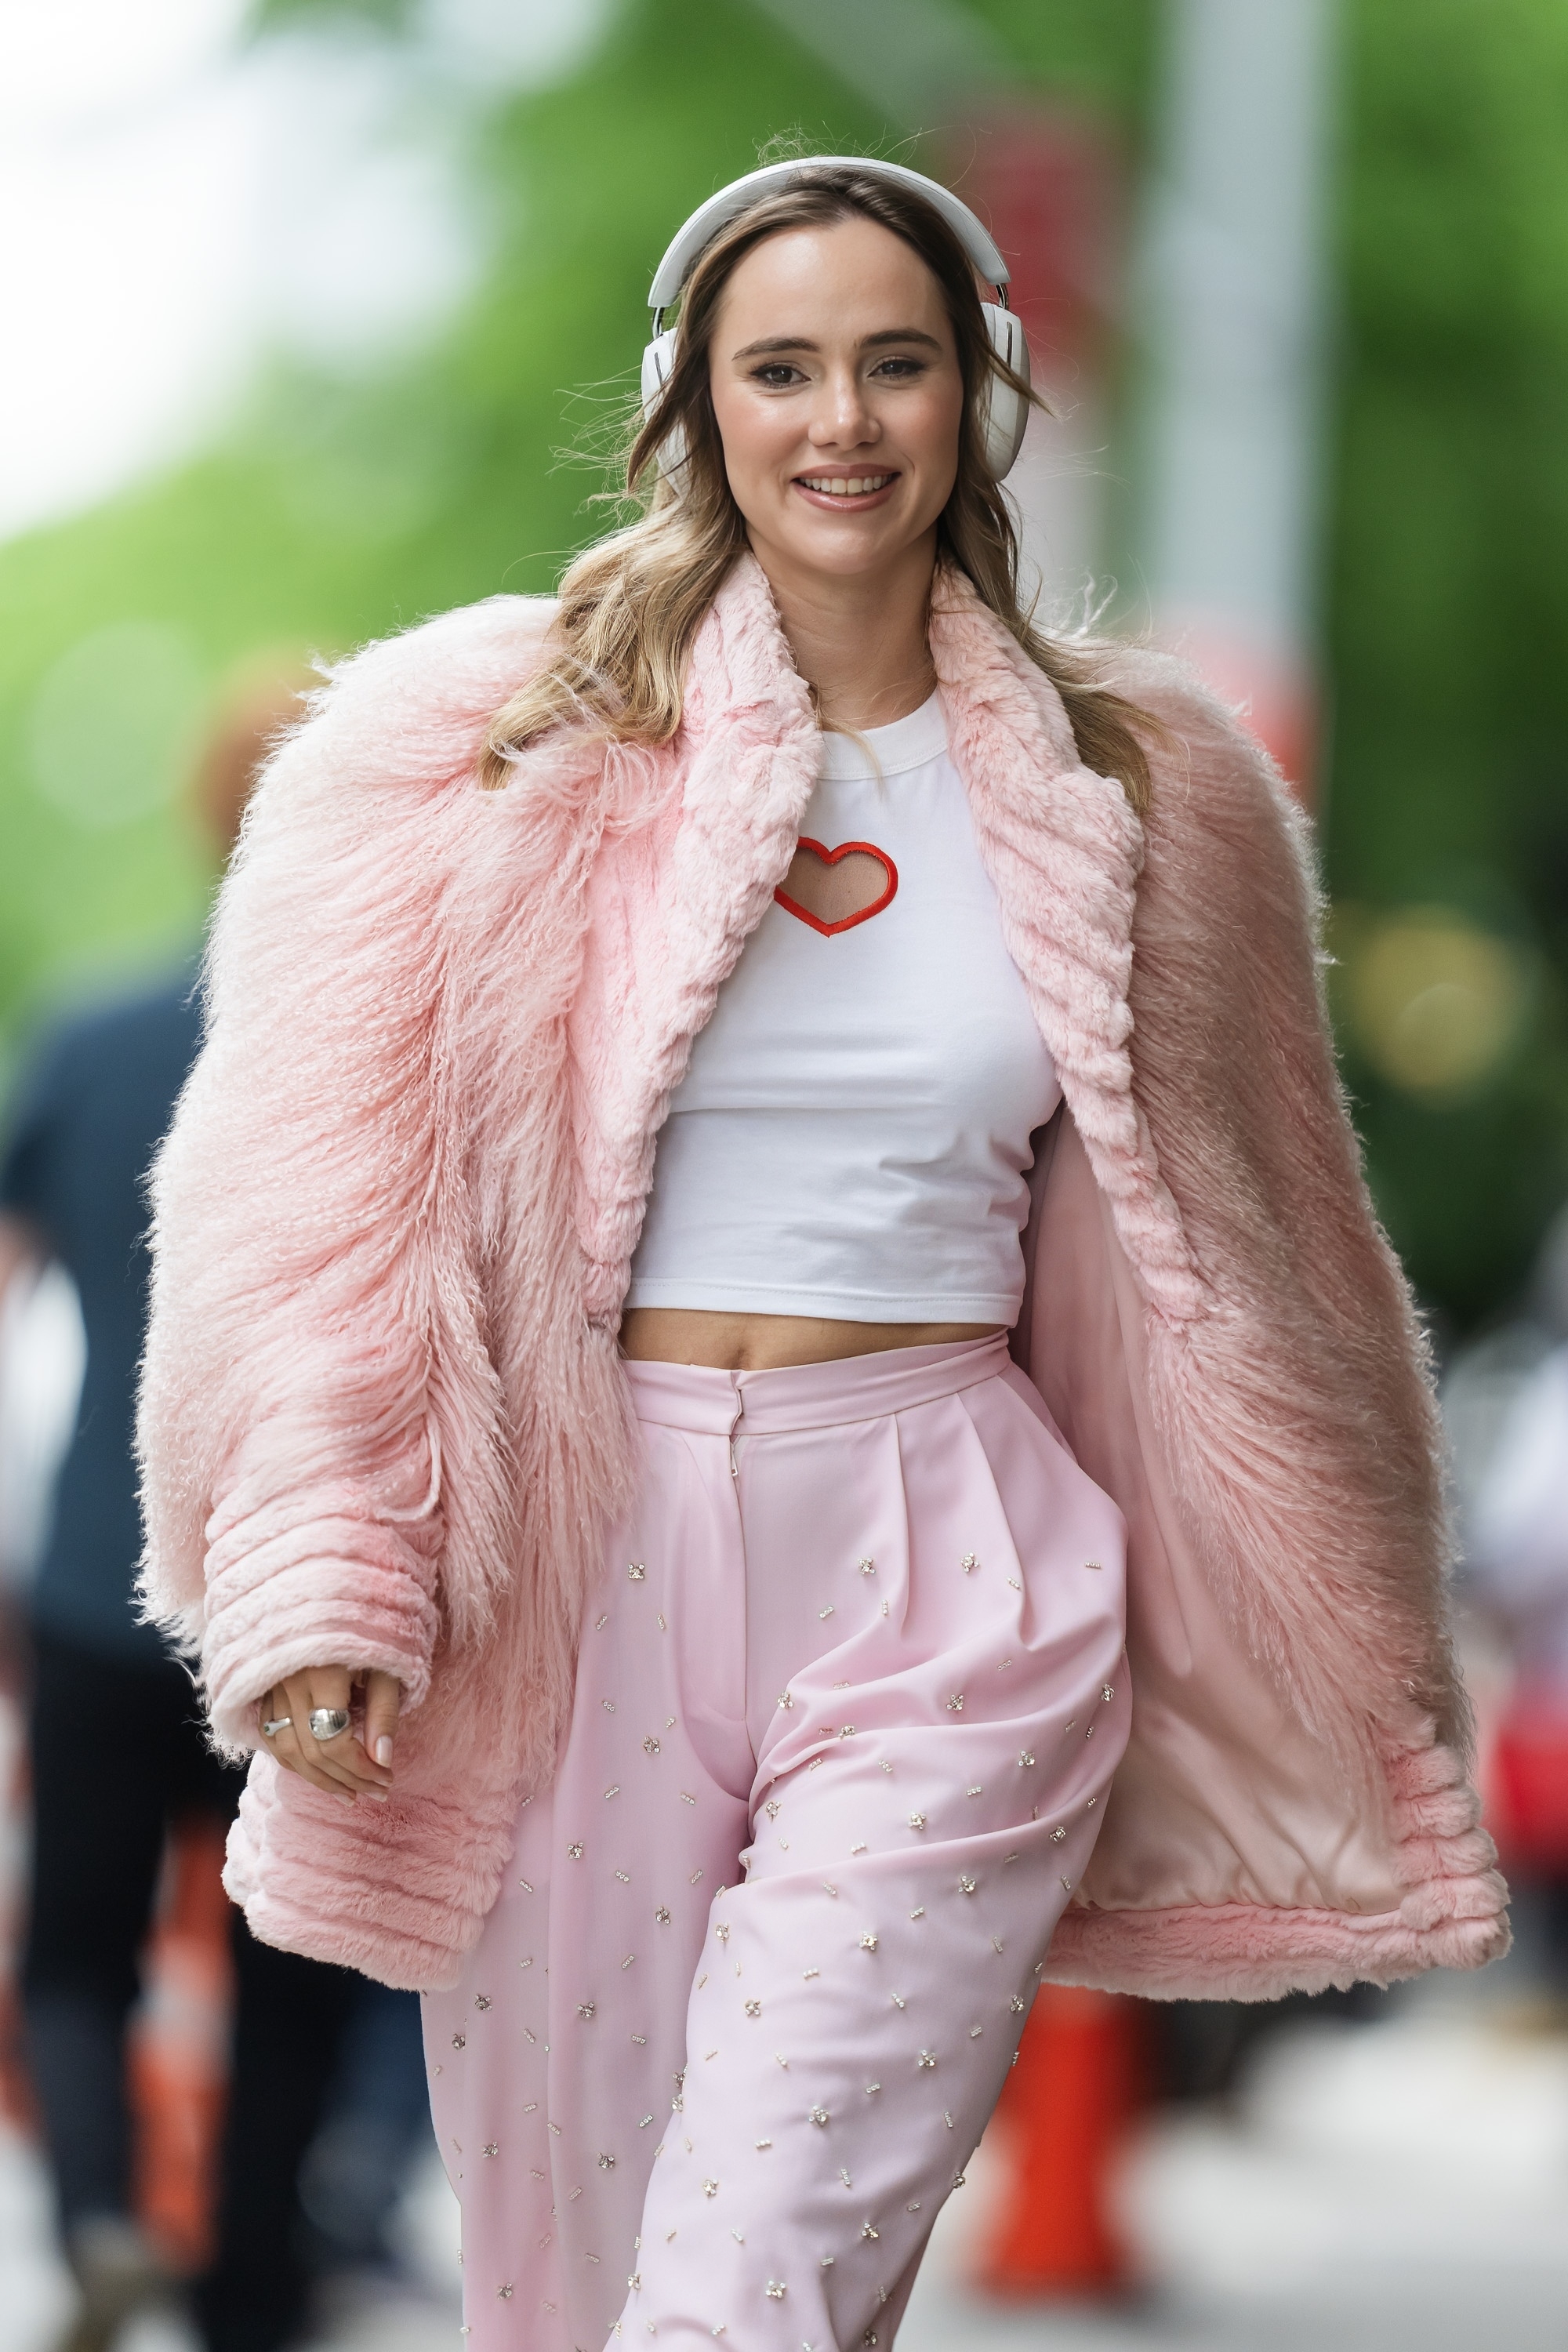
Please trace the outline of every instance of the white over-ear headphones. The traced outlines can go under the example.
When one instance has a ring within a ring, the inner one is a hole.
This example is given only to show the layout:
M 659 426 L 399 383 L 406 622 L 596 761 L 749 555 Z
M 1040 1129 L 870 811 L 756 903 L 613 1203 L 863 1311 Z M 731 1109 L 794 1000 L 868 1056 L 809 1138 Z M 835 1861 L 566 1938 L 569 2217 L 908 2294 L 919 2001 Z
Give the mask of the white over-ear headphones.
M 721 229 L 757 201 L 784 188 L 802 170 L 840 168 L 884 179 L 919 194 L 941 214 L 956 234 L 979 277 L 994 285 L 1002 299 L 981 305 L 991 345 L 998 359 L 1026 384 L 1030 379 L 1028 347 L 1018 320 L 1005 305 L 1009 271 L 995 244 L 973 213 L 950 191 L 930 178 L 895 163 L 867 157 L 812 156 L 763 167 L 721 189 L 693 214 L 670 243 L 655 274 L 648 297 L 653 334 L 642 358 L 641 390 L 644 416 L 654 414 L 673 369 L 678 329 L 662 330 L 662 312 L 676 300 L 694 263 Z M 1004 478 L 1016 459 L 1027 423 L 1029 404 L 1002 377 L 992 373 L 981 401 L 985 462 L 994 478 Z M 676 478 L 686 452 L 679 428 L 668 436 L 658 456 L 661 472 Z

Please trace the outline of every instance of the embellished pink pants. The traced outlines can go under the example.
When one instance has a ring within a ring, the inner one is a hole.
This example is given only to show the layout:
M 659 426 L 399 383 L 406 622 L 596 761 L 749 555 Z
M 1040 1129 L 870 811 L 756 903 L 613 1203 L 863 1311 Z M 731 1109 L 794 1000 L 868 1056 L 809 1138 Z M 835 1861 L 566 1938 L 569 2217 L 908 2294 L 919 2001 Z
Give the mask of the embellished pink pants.
M 647 1448 L 637 1507 L 614 1538 L 584 1626 L 574 1716 L 554 1786 L 522 1808 L 514 1862 L 459 1986 L 425 2000 L 435 2126 L 462 2209 L 466 2325 L 473 2352 L 597 2352 L 616 2340 L 792 2352 L 889 2346 L 936 2211 L 960 2179 L 1009 2068 L 1052 1927 L 1085 1867 L 1128 1729 L 1121 1517 L 1071 1459 L 1000 1338 L 758 1373 L 650 1364 L 627 1366 Z

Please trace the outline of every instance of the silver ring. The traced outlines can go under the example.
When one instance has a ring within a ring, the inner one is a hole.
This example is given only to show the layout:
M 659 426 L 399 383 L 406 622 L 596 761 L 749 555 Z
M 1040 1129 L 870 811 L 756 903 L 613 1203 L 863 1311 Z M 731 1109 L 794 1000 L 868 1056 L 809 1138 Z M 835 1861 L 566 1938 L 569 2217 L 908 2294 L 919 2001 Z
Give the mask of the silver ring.
M 270 1739 L 284 1727 L 291 1727 L 292 1719 L 289 1715 L 264 1721 L 259 1725 L 262 1735 Z
M 309 1728 L 313 1738 L 321 1743 L 329 1742 L 347 1730 L 352 1718 L 348 1710 L 338 1708 L 312 1708 L 308 1717 Z

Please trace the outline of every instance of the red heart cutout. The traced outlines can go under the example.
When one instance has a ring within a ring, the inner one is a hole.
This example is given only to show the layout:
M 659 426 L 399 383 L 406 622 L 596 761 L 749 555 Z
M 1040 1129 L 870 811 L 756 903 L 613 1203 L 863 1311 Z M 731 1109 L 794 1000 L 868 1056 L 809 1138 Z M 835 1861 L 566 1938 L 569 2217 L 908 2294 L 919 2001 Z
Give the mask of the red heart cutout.
M 898 871 L 889 853 L 867 842 L 847 842 L 831 850 L 810 837 L 801 836 L 784 882 L 775 888 L 774 898 L 786 910 L 826 937 L 840 933 L 874 917 L 890 903 L 898 889 Z M 838 876 L 833 872 L 845 859 L 854 861 Z M 880 876 L 867 871 L 868 866 L 881 868 Z

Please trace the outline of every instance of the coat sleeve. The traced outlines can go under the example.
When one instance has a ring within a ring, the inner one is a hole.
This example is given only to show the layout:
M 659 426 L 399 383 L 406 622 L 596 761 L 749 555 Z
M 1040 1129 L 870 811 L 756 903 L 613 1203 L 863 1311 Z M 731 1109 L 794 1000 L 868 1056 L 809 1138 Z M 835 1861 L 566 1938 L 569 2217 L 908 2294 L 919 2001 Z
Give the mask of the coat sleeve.
M 307 723 L 276 751 L 253 801 L 212 929 L 205 971 L 207 1035 L 152 1177 L 153 1294 L 137 1424 L 145 1530 L 143 1605 L 199 1659 L 216 1734 L 236 1749 L 256 1745 L 256 1700 L 284 1675 L 324 1663 L 390 1670 L 416 1705 L 424 1697 L 441 1619 L 442 1459 L 433 1388 L 442 1376 L 440 1330 L 451 1303 L 438 1295 L 430 1213 L 444 1150 L 439 1016 L 447 973 L 443 905 L 474 796 L 473 766 L 488 715 L 516 685 L 541 630 L 537 609 L 509 598 L 458 614 L 363 652 L 336 675 Z
M 1403 1272 L 1373 1210 L 1326 1022 L 1319 938 L 1321 906 L 1310 824 L 1252 738 L 1176 664 L 1142 655 L 1117 682 L 1171 730 L 1159 758 L 1132 942 L 1133 1080 L 1159 1162 L 1215 1307 L 1234 1417 L 1208 1429 L 1205 1448 L 1225 1458 L 1204 1515 L 1232 1539 L 1218 1549 L 1257 1564 L 1232 1594 L 1237 1614 L 1323 1715 L 1345 1708 L 1386 1720 L 1393 1697 L 1415 1706 L 1463 1751 L 1468 1721 L 1448 1646 L 1445 1585 L 1451 1549 L 1442 1485 L 1442 1444 L 1426 1340 Z M 1271 1496 L 1300 1522 L 1286 1546 L 1268 1514 Z

